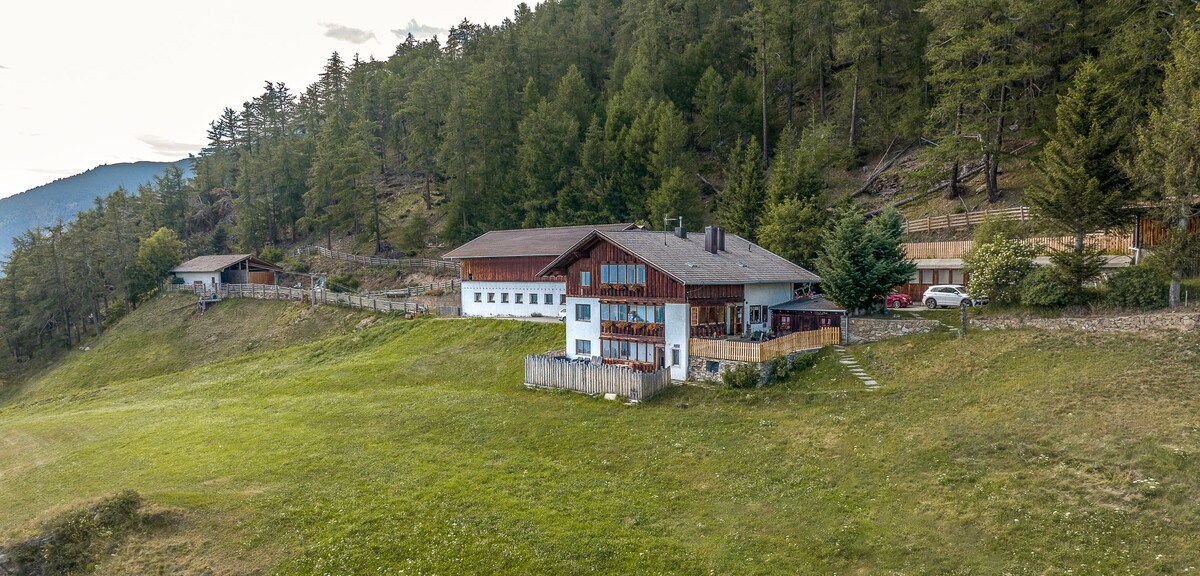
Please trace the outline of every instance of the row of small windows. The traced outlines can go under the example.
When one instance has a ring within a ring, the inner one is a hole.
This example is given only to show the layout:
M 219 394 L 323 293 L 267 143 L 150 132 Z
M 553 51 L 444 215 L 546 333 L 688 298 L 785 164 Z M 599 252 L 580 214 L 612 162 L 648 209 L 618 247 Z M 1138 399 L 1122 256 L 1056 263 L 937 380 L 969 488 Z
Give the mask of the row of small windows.
M 639 323 L 654 323 L 661 324 L 665 322 L 665 305 L 635 305 L 603 303 L 599 305 L 601 320 L 606 321 L 610 320 L 617 321 Z
M 646 280 L 646 266 L 642 264 L 600 264 L 600 282 L 603 284 L 645 284 Z
M 528 303 L 531 305 L 539 305 L 539 293 L 528 293 Z M 525 293 L 513 293 L 513 303 L 518 304 L 524 304 Z M 554 294 L 547 292 L 544 296 L 544 303 L 550 305 L 554 305 Z M 499 293 L 500 299 L 500 303 L 510 303 L 510 293 L 503 292 Z M 487 292 L 487 303 L 496 303 L 496 297 L 497 293 L 491 292 Z M 474 292 L 474 302 L 479 303 L 483 302 L 483 292 Z M 559 294 L 559 305 L 566 305 L 566 294 Z
M 635 342 L 623 340 L 613 340 L 601 339 L 601 353 L 602 357 L 607 358 L 647 363 L 654 362 L 654 345 L 650 343 Z

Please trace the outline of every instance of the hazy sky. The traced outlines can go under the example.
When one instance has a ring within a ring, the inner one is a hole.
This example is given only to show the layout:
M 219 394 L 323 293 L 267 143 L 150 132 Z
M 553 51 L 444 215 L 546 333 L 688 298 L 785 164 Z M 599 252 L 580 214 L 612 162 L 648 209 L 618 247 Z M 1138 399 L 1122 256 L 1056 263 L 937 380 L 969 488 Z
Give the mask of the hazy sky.
M 355 53 L 383 59 L 392 53 L 403 32 L 414 27 L 416 36 L 436 34 L 444 41 L 446 29 L 466 18 L 477 23 L 498 23 L 511 14 L 519 0 L 363 0 L 309 1 L 211 0 L 187 3 L 160 0 L 96 2 L 91 1 L 17 0 L 0 9 L 0 198 L 98 165 L 141 160 L 177 160 L 200 150 L 209 123 L 227 106 L 236 108 L 260 92 L 265 81 L 283 81 L 297 94 L 316 79 L 323 62 L 336 49 L 349 61 Z

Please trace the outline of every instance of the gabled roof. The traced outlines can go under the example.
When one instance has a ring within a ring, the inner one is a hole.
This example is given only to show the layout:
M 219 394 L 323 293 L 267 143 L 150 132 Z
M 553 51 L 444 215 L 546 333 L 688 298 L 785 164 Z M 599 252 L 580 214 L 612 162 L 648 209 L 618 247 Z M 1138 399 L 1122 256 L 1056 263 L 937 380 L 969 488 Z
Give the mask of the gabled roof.
M 610 224 L 490 231 L 443 255 L 445 259 L 487 258 L 537 256 L 558 256 L 594 230 L 628 230 L 637 228 L 633 223 Z
M 238 255 L 214 255 L 200 256 L 187 261 L 174 268 L 169 272 L 178 273 L 217 272 L 241 263 L 248 259 L 256 266 L 281 272 L 281 267 L 262 260 L 251 254 L 240 254 Z
M 819 282 L 820 278 L 815 274 L 739 236 L 727 233 L 725 245 L 727 249 L 714 254 L 704 250 L 704 234 L 694 234 L 682 239 L 672 233 L 641 230 L 617 231 L 604 231 L 596 230 L 562 254 L 538 274 L 546 277 L 553 270 L 563 270 L 578 257 L 578 252 L 599 241 L 608 241 L 685 285 L 743 284 Z

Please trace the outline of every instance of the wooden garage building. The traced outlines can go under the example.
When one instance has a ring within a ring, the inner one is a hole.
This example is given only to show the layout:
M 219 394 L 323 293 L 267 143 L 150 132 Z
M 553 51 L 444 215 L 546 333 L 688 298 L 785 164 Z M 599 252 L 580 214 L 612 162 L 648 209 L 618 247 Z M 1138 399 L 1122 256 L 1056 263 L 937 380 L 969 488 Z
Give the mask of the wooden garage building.
M 169 272 L 171 277 L 180 279 L 182 284 L 193 286 L 199 291 L 209 291 L 217 289 L 223 284 L 252 284 L 273 285 L 277 284 L 277 273 L 282 272 L 282 268 L 258 258 L 250 253 L 237 255 L 213 255 L 196 257 L 181 264 Z

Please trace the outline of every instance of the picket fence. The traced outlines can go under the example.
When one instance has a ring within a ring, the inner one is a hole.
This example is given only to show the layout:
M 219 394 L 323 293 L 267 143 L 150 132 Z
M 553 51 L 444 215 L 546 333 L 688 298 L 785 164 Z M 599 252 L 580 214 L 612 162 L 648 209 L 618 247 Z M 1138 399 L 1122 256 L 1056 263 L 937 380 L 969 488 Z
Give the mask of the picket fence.
M 720 339 L 690 338 L 689 343 L 688 355 L 707 359 L 762 363 L 798 351 L 818 349 L 828 345 L 841 344 L 841 328 L 831 327 L 793 333 L 763 342 L 748 342 Z
M 561 389 L 592 395 L 615 394 L 633 401 L 641 401 L 653 397 L 671 385 L 669 368 L 651 372 L 639 372 L 624 366 L 599 364 L 567 360 L 563 357 L 547 355 L 529 355 L 525 361 L 525 386 L 530 388 Z
M 971 240 L 959 240 L 961 241 L 912 242 L 901 244 L 908 258 L 922 259 L 945 258 L 961 258 L 973 248 L 975 242 Z M 1128 253 L 1133 244 L 1133 233 L 1114 234 L 1098 233 L 1085 236 L 1085 246 L 1110 254 L 1119 253 Z M 1024 240 L 1029 244 L 1042 247 L 1039 252 L 1047 255 L 1052 251 L 1074 249 L 1074 237 L 1064 236 L 1062 237 L 1043 237 L 1031 238 Z

